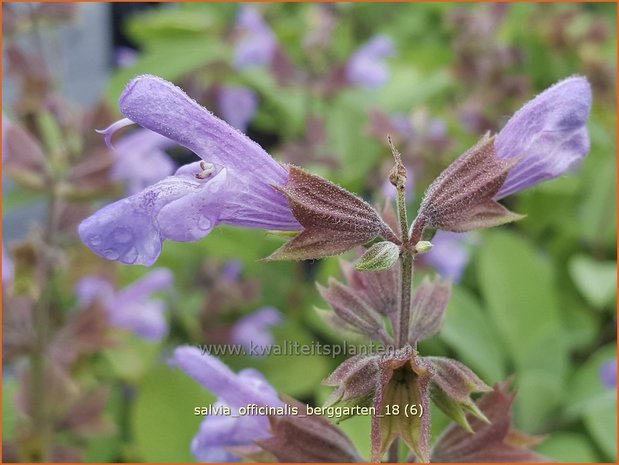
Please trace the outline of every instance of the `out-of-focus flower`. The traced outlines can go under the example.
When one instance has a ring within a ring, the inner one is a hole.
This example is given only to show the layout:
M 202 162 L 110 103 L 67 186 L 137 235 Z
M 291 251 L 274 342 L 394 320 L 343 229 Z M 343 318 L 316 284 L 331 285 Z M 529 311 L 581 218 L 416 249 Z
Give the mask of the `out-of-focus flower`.
M 276 38 L 271 28 L 267 25 L 258 11 L 253 6 L 243 6 L 239 11 L 236 24 L 242 35 L 241 39 L 236 46 L 234 54 L 234 65 L 236 69 L 241 70 L 256 66 L 269 66 L 272 62 L 275 56 L 278 46 Z
M 273 344 L 274 338 L 270 327 L 280 324 L 283 320 L 281 313 L 276 309 L 272 307 L 264 307 L 257 310 L 253 313 L 240 319 L 231 330 L 231 339 L 233 343 L 242 345 L 248 351 L 250 351 L 249 355 L 264 355 L 265 351 Z
M 116 159 L 110 174 L 113 180 L 124 182 L 127 187 L 127 193 L 131 195 L 136 194 L 147 187 L 174 173 L 175 169 L 175 164 L 163 149 L 175 145 L 175 142 L 161 135 L 147 129 L 138 129 L 123 137 L 114 147 Z
M 527 104 L 513 116 L 502 131 L 495 137 L 484 136 L 478 143 L 446 168 L 429 187 L 421 204 L 419 213 L 412 228 L 412 243 L 419 241 L 422 230 L 427 226 L 447 231 L 460 232 L 495 226 L 520 219 L 522 216 L 511 212 L 496 201 L 504 197 L 563 174 L 585 157 L 589 150 L 589 138 L 586 126 L 592 99 L 589 83 L 582 77 L 571 77 L 552 86 Z
M 547 180 L 560 176 L 578 164 L 589 152 L 590 144 L 588 131 L 586 125 L 590 112 L 592 100 L 591 88 L 585 77 L 575 76 L 556 83 L 529 102 L 514 115 L 496 137 L 495 145 L 497 158 L 506 160 L 520 158 L 516 165 L 511 168 L 505 182 L 494 198 L 499 199 Z
M 385 61 L 395 53 L 393 43 L 391 39 L 384 35 L 379 35 L 372 38 L 358 49 L 351 57 L 347 65 L 346 74 L 348 80 L 352 85 L 357 85 L 371 89 L 376 89 L 382 87 L 388 80 L 390 76 L 389 68 Z
M 9 285 L 13 282 L 14 276 L 14 265 L 12 260 L 6 249 L 6 247 L 3 242 L 2 247 L 2 285 Z
M 249 124 L 254 117 L 258 109 L 258 96 L 254 91 L 246 87 L 240 86 L 223 86 L 218 93 L 218 106 L 220 113 L 224 120 L 241 131 L 245 132 Z
M 273 187 L 286 185 L 289 173 L 257 144 L 199 105 L 173 84 L 153 76 L 141 76 L 130 82 L 120 98 L 121 111 L 128 118 L 108 128 L 108 139 L 114 130 L 125 124 L 133 122 L 162 135 L 191 150 L 204 160 L 181 167 L 174 176 L 168 177 L 137 194 L 108 205 L 81 223 L 79 229 L 80 238 L 96 253 L 104 258 L 130 264 L 152 265 L 159 255 L 164 240 L 187 242 L 197 241 L 209 234 L 216 225 L 221 223 L 245 227 L 275 230 L 297 230 L 301 227 L 293 215 L 287 199 Z
M 230 260 L 225 263 L 221 272 L 221 277 L 224 281 L 232 283 L 237 281 L 240 277 L 243 270 L 243 262 L 239 260 Z
M 232 415 L 221 416 L 217 415 L 209 416 L 203 421 L 191 444 L 191 450 L 198 461 L 207 462 L 230 462 L 239 461 L 239 457 L 228 451 L 228 448 L 238 446 L 252 446 L 256 440 L 267 439 L 270 435 L 270 426 L 268 417 L 264 415 L 246 415 L 238 416 L 238 409 L 253 404 L 266 407 L 281 407 L 285 404 L 280 400 L 275 390 L 257 370 L 245 369 L 236 374 L 227 366 L 217 358 L 201 351 L 197 347 L 184 346 L 176 349 L 170 363 L 181 369 L 218 397 L 215 407 L 228 406 L 232 411 Z
M 470 258 L 469 247 L 472 241 L 471 233 L 456 233 L 444 231 L 438 231 L 432 240 L 433 247 L 428 253 L 420 257 L 423 261 L 433 267 L 444 279 L 448 279 L 454 282 L 459 282 L 469 262 Z
M 126 68 L 131 66 L 135 64 L 138 58 L 139 54 L 136 50 L 130 47 L 120 46 L 115 49 L 114 53 L 114 57 L 116 65 L 120 68 Z
M 610 389 L 613 389 L 617 387 L 617 358 L 606 361 L 601 367 L 600 370 L 600 378 L 604 386 Z
M 165 318 L 166 304 L 161 300 L 152 298 L 152 294 L 158 291 L 170 288 L 173 282 L 173 275 L 168 269 L 160 268 L 149 273 L 128 287 L 120 291 L 115 291 L 111 284 L 102 278 L 94 276 L 84 278 L 77 283 L 76 292 L 79 303 L 84 306 L 91 304 L 94 300 L 98 300 L 103 306 L 112 325 L 133 332 L 140 337 L 147 340 L 159 340 L 167 334 L 168 326 Z

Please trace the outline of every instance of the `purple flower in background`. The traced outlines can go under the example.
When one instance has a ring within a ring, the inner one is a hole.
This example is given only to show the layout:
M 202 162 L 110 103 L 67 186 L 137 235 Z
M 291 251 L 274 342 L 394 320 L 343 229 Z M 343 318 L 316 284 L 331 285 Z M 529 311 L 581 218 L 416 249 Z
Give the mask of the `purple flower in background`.
M 272 307 L 264 307 L 257 310 L 253 313 L 242 318 L 236 323 L 231 332 L 231 339 L 233 343 L 242 345 L 252 355 L 264 355 L 266 351 L 274 342 L 274 338 L 271 332 L 271 327 L 280 324 L 283 320 L 281 313 L 276 309 Z
M 250 67 L 259 66 L 266 66 L 270 65 L 275 55 L 277 48 L 277 41 L 274 34 L 268 25 L 264 21 L 261 15 L 254 7 L 248 6 L 243 6 L 239 11 L 236 26 L 242 32 L 242 37 L 236 47 L 234 54 L 234 65 L 237 70 L 242 70 Z
M 372 38 L 357 50 L 351 57 L 347 65 L 346 74 L 348 81 L 352 84 L 357 85 L 371 89 L 377 89 L 384 85 L 388 80 L 390 76 L 389 68 L 385 62 L 387 58 L 393 56 L 395 52 L 393 43 L 391 39 L 384 35 L 379 35 Z
M 576 165 L 587 155 L 590 147 L 589 135 L 586 126 L 592 103 L 591 88 L 586 78 L 577 76 L 560 81 L 537 96 L 518 111 L 507 123 L 496 137 L 495 144 L 496 153 L 499 158 L 506 159 L 521 157 L 520 161 L 511 169 L 505 182 L 494 198 L 500 199 L 519 191 L 533 186 L 543 181 L 558 177 Z
M 221 273 L 221 277 L 223 281 L 230 282 L 236 282 L 240 277 L 243 270 L 243 262 L 239 260 L 228 260 L 224 265 Z
M 456 233 L 444 231 L 438 231 L 432 240 L 433 248 L 427 253 L 422 256 L 424 261 L 435 269 L 444 279 L 448 279 L 454 282 L 459 282 L 470 260 L 470 254 L 468 248 L 472 241 L 472 237 L 470 233 Z
M 103 278 L 94 276 L 82 278 L 76 285 L 76 293 L 80 304 L 84 306 L 91 304 L 94 300 L 99 300 L 108 315 L 111 325 L 131 331 L 143 339 L 156 341 L 161 339 L 168 333 L 168 327 L 165 317 L 166 306 L 162 300 L 152 298 L 152 294 L 158 291 L 170 288 L 173 282 L 173 275 L 168 269 L 160 268 L 152 271 L 136 282 L 120 291 L 115 291 L 111 284 Z
M 108 128 L 107 139 L 113 130 L 133 122 L 168 138 L 196 153 L 203 160 L 179 168 L 175 174 L 160 181 L 137 194 L 108 205 L 83 221 L 79 227 L 80 238 L 96 253 L 109 260 L 118 260 L 127 264 L 152 265 L 159 256 L 164 240 L 191 242 L 204 238 L 218 224 L 275 230 L 298 230 L 302 228 L 293 215 L 287 199 L 272 186 L 286 185 L 289 173 L 257 144 L 203 108 L 173 84 L 154 76 L 140 76 L 129 83 L 120 99 L 120 108 L 126 119 Z
M 127 184 L 127 193 L 131 195 L 136 193 L 174 173 L 176 166 L 163 149 L 177 144 L 173 141 L 147 129 L 139 129 L 124 136 L 114 147 L 116 160 L 111 172 L 111 179 Z
M 120 46 L 115 49 L 114 54 L 115 61 L 116 65 L 120 68 L 126 68 L 134 65 L 138 59 L 139 53 L 138 51 L 130 47 Z
M 176 349 L 172 358 L 170 364 L 181 369 L 218 397 L 215 406 L 228 406 L 234 415 L 238 414 L 238 409 L 253 404 L 260 406 L 279 407 L 284 405 L 273 388 L 257 370 L 251 369 L 242 370 L 237 374 L 217 358 L 207 353 L 203 353 L 196 347 L 184 346 Z M 198 462 L 228 462 L 239 461 L 238 457 L 226 449 L 230 447 L 241 446 L 252 446 L 254 441 L 268 438 L 270 434 L 270 426 L 268 417 L 264 415 L 222 416 L 206 416 L 191 444 L 191 449 Z
M 241 131 L 245 132 L 249 124 L 254 117 L 258 109 L 258 96 L 254 91 L 246 87 L 240 86 L 223 86 L 218 93 L 218 106 L 220 113 L 224 120 Z
M 604 386 L 610 389 L 613 389 L 617 387 L 617 358 L 606 361 L 601 367 L 600 370 L 600 378 Z

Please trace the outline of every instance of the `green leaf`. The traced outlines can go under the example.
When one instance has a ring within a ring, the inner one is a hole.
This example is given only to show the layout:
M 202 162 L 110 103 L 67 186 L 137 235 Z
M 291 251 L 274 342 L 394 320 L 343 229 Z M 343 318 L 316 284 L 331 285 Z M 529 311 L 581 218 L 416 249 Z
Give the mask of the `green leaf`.
M 490 316 L 500 335 L 504 340 L 509 354 L 519 370 L 538 369 L 563 376 L 566 368 L 567 357 L 563 326 L 559 313 L 553 270 L 550 262 L 536 251 L 526 240 L 512 233 L 501 231 L 488 232 L 479 256 L 478 271 L 481 292 L 489 311 Z
M 452 296 L 446 312 L 444 324 L 440 336 L 447 344 L 457 351 L 460 359 L 469 366 L 489 384 L 503 380 L 506 375 L 506 357 L 504 349 L 491 323 L 488 319 L 480 302 L 468 291 L 461 287 L 457 287 L 452 290 Z
M 579 416 L 585 413 L 588 409 L 588 404 L 606 394 L 609 390 L 602 383 L 600 375 L 602 365 L 607 361 L 616 359 L 617 355 L 617 348 L 616 343 L 612 343 L 600 348 L 583 363 L 571 377 L 567 386 L 569 386 L 566 397 L 566 405 L 568 405 L 568 415 L 571 417 Z
M 616 463 L 617 459 L 617 395 L 616 390 L 609 390 L 595 402 L 590 403 L 584 415 L 584 421 L 586 426 L 596 443 L 603 451 L 608 459 Z
M 568 264 L 570 275 L 579 291 L 593 307 L 600 309 L 611 304 L 616 297 L 617 293 L 616 283 L 617 281 L 617 266 L 616 261 L 597 261 L 587 256 L 580 255 L 572 258 Z
M 562 463 L 592 463 L 599 462 L 599 458 L 590 442 L 584 434 L 580 434 L 564 432 L 559 432 L 551 435 L 540 445 L 536 449 L 541 455 Z
M 397 262 L 399 255 L 399 246 L 392 242 L 386 241 L 382 241 L 372 245 L 363 255 L 355 265 L 355 269 L 361 271 L 382 271 L 390 268 Z
M 159 366 L 148 373 L 140 384 L 131 419 L 131 425 L 137 449 L 142 460 L 146 462 L 195 462 L 190 450 L 190 442 L 197 432 L 203 417 L 194 415 L 194 407 L 208 406 L 214 401 L 214 397 L 194 380 L 180 370 L 163 366 Z

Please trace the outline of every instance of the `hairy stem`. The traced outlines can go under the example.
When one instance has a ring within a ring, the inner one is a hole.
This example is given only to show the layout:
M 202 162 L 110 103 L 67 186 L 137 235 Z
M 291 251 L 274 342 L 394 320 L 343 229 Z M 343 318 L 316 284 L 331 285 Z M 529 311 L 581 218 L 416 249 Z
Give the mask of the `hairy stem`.
M 405 191 L 403 183 L 399 183 L 397 187 L 398 194 L 397 199 L 397 207 L 403 246 L 400 260 L 401 274 L 401 295 L 399 312 L 399 319 L 398 332 L 396 338 L 396 343 L 398 347 L 403 347 L 406 343 L 408 339 L 410 316 L 410 309 L 413 267 L 413 258 L 409 247 L 408 234 L 408 223 L 406 209 Z
M 401 249 L 400 263 L 401 271 L 401 292 L 400 307 L 398 310 L 398 327 L 395 335 L 396 339 L 396 346 L 400 348 L 407 344 L 408 338 L 410 318 L 410 308 L 412 285 L 413 261 L 413 246 L 409 239 L 408 222 L 406 208 L 405 187 L 407 179 L 406 169 L 402 162 L 401 155 L 393 143 L 391 137 L 388 136 L 388 142 L 390 146 L 395 163 L 389 175 L 389 180 L 397 188 L 397 211 L 399 220 L 402 244 Z

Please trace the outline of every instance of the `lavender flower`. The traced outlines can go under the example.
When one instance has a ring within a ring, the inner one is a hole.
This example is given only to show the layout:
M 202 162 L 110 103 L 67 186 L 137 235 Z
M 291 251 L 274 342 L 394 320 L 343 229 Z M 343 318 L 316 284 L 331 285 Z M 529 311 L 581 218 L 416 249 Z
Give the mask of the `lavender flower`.
M 600 370 L 600 378 L 603 385 L 609 389 L 613 389 L 617 387 L 617 358 L 606 361 L 601 367 Z
M 116 65 L 120 68 L 127 68 L 132 66 L 136 63 L 139 56 L 138 51 L 130 47 L 120 46 L 115 49 L 114 54 L 114 58 Z
M 245 132 L 248 125 L 254 117 L 258 108 L 258 97 L 254 91 L 246 87 L 240 86 L 225 86 L 220 89 L 218 95 L 218 105 L 220 113 L 224 120 L 241 131 Z
M 174 173 L 175 169 L 175 164 L 165 152 L 165 148 L 175 145 L 175 142 L 161 135 L 146 129 L 139 129 L 122 138 L 114 147 L 116 158 L 111 174 L 111 179 L 126 183 L 128 195 L 136 194 L 147 187 Z
M 372 38 L 357 50 L 351 57 L 347 65 L 346 76 L 350 83 L 371 89 L 376 89 L 381 87 L 388 81 L 390 74 L 389 68 L 385 62 L 386 58 L 394 55 L 394 46 L 392 40 L 388 37 L 383 35 L 379 35 Z
M 190 243 L 205 237 L 219 223 L 237 226 L 275 230 L 297 230 L 301 227 L 295 218 L 285 197 L 272 186 L 285 186 L 289 172 L 274 160 L 258 145 L 199 105 L 173 84 L 153 76 L 141 76 L 130 82 L 120 98 L 120 108 L 126 119 L 108 128 L 107 139 L 113 130 L 133 122 L 164 136 L 189 149 L 204 160 L 183 166 L 173 175 L 162 180 L 139 193 L 106 206 L 80 224 L 79 233 L 82 241 L 101 257 L 129 264 L 152 265 L 160 254 L 164 239 Z
M 272 326 L 280 324 L 283 320 L 280 312 L 276 309 L 272 307 L 263 307 L 239 320 L 232 329 L 231 338 L 233 343 L 242 345 L 248 351 L 254 351 L 249 355 L 263 355 L 267 348 L 273 344 L 274 338 L 270 330 Z
M 556 83 L 529 102 L 514 115 L 496 137 L 495 146 L 497 157 L 503 159 L 510 159 L 521 157 L 520 161 L 510 170 L 507 179 L 495 196 L 495 199 L 500 199 L 519 191 L 533 186 L 543 181 L 558 177 L 578 164 L 588 154 L 590 143 L 586 123 L 589 116 L 592 100 L 591 88 L 585 77 L 575 76 Z
M 89 305 L 96 300 L 100 302 L 107 313 L 111 324 L 117 327 L 131 331 L 143 339 L 156 341 L 161 339 L 168 333 L 168 327 L 165 317 L 166 306 L 163 301 L 151 297 L 153 293 L 171 287 L 173 281 L 173 277 L 170 271 L 164 268 L 154 270 L 123 290 L 116 292 L 110 283 L 102 278 L 94 276 L 86 277 L 79 281 L 76 287 L 76 292 L 79 303 L 83 306 Z
M 221 278 L 226 282 L 232 283 L 237 281 L 240 277 L 243 270 L 243 262 L 239 260 L 229 260 L 224 264 L 221 275 Z
M 444 231 L 438 231 L 432 240 L 433 247 L 427 254 L 423 255 L 423 259 L 426 263 L 435 268 L 444 279 L 448 279 L 454 282 L 459 282 L 469 262 L 470 258 L 468 247 L 471 242 L 471 233 L 456 233 Z
M 260 406 L 279 407 L 284 405 L 273 388 L 258 371 L 251 369 L 242 370 L 236 375 L 220 360 L 208 354 L 203 354 L 196 347 L 184 346 L 176 349 L 170 363 L 174 366 L 179 367 L 210 391 L 218 396 L 215 406 L 229 406 L 234 416 L 238 413 L 238 409 L 254 403 Z M 203 462 L 227 462 L 240 461 L 237 456 L 229 452 L 227 448 L 237 446 L 252 446 L 255 440 L 266 439 L 270 436 L 269 418 L 263 415 L 244 415 L 239 417 L 227 416 L 208 416 L 202 423 L 197 434 L 192 441 L 191 448 L 197 460 Z
M 237 19 L 237 26 L 243 35 L 236 47 L 234 54 L 234 67 L 239 70 L 257 66 L 266 66 L 270 65 L 275 55 L 277 48 L 277 41 L 270 27 L 266 24 L 258 11 L 254 7 L 245 6 L 240 9 Z

